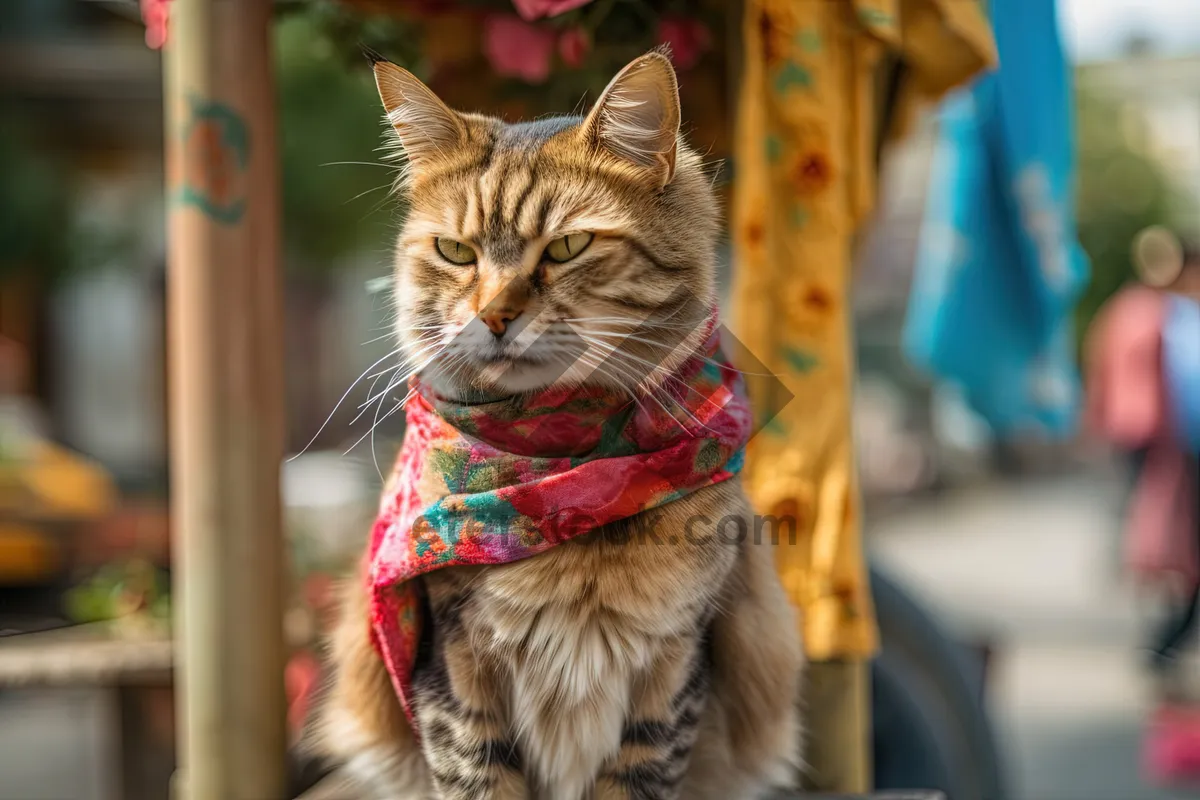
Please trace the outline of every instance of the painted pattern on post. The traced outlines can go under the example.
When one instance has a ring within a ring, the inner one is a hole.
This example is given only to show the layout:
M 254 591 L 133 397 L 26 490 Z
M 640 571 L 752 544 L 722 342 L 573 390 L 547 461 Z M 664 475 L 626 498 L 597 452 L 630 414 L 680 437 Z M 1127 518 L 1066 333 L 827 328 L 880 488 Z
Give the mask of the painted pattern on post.
M 246 214 L 248 183 L 247 173 L 250 157 L 250 129 L 242 115 L 226 104 L 192 96 L 188 99 L 188 114 L 180 135 L 180 166 L 175 176 L 176 190 L 174 194 L 177 202 L 195 208 L 217 222 L 228 225 L 237 225 Z

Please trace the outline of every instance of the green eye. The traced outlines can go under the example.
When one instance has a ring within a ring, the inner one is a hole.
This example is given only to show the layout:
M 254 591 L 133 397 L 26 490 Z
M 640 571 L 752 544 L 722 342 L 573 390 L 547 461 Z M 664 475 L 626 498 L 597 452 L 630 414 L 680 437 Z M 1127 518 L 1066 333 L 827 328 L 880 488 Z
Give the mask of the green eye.
M 548 258 L 555 262 L 562 263 L 569 261 L 579 255 L 589 246 L 593 239 L 593 234 L 584 232 L 573 234 L 556 239 L 547 246 L 545 253 Z
M 440 255 L 448 261 L 456 265 L 467 265 L 475 262 L 477 257 L 474 249 L 467 245 L 457 241 L 444 238 L 435 238 L 435 245 Z

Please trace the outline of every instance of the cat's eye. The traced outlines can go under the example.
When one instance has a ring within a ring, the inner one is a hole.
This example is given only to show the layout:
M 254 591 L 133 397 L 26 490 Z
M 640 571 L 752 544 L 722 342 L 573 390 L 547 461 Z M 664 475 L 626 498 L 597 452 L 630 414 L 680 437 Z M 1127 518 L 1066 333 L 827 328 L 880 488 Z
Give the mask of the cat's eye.
M 546 257 L 555 262 L 564 263 L 576 257 L 588 247 L 593 239 L 593 234 L 584 232 L 561 237 L 549 243 L 545 251 Z
M 448 261 L 456 265 L 467 265 L 475 262 L 477 258 L 475 250 L 469 246 L 460 242 L 446 238 L 435 238 L 435 245 L 440 255 Z

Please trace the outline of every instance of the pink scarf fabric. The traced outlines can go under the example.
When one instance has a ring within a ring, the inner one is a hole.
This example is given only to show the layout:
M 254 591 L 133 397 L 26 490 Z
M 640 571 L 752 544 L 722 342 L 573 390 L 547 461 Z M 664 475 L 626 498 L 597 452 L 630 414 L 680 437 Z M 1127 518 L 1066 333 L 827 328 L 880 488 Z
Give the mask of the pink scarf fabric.
M 1122 289 L 1099 313 L 1088 336 L 1089 368 L 1086 419 L 1090 429 L 1115 444 L 1129 450 L 1145 448 L 1148 452 L 1133 494 L 1126 525 L 1126 561 L 1136 574 L 1149 578 L 1176 573 L 1190 586 L 1200 580 L 1200 556 L 1197 552 L 1196 486 L 1186 457 L 1171 434 L 1162 367 L 1162 329 L 1166 314 L 1166 295 L 1156 290 L 1138 285 Z
M 739 471 L 752 419 L 739 374 L 718 353 L 718 334 L 710 322 L 710 334 L 702 352 L 696 354 L 663 384 L 657 399 L 633 403 L 628 396 L 593 388 L 554 390 L 479 404 L 456 404 L 437 397 L 418 382 L 406 407 L 407 429 L 397 462 L 386 486 L 368 550 L 367 572 L 373 639 L 412 724 L 411 677 L 421 630 L 420 599 L 412 579 L 440 568 L 457 565 L 497 565 L 528 558 L 600 526 L 663 505 L 699 489 L 727 480 Z

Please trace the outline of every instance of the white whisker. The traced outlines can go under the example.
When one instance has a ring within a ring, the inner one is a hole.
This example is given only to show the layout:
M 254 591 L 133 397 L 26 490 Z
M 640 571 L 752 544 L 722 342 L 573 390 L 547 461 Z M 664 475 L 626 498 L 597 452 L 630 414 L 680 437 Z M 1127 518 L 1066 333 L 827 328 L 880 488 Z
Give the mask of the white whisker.
M 589 329 L 587 335 L 603 337 L 619 337 L 667 350 L 674 351 L 678 346 L 672 346 L 646 338 L 620 332 L 604 331 Z M 745 375 L 764 377 L 776 377 L 771 373 L 755 372 L 739 369 L 728 363 L 719 361 L 703 355 L 694 354 L 706 362 L 723 370 Z
M 314 435 L 302 450 L 287 460 L 290 462 L 304 454 L 318 438 L 327 426 L 343 403 L 355 387 L 370 371 L 389 358 L 393 357 L 399 353 L 399 348 L 391 351 L 367 367 L 359 377 L 354 380 L 339 399 L 330 413 Z
M 389 189 L 390 185 L 384 184 L 382 185 L 376 186 L 363 191 L 348 199 L 343 201 L 342 205 L 348 204 L 368 194 L 384 189 Z
M 319 165 L 320 167 L 324 167 L 342 165 L 356 165 L 377 167 L 394 171 L 400 168 L 395 165 L 391 165 L 379 162 L 351 161 L 335 161 L 331 162 L 326 162 Z
M 665 379 L 673 381 L 680 386 L 700 397 L 703 402 L 712 405 L 719 410 L 720 406 L 713 403 L 712 399 L 690 385 L 660 365 L 616 349 L 614 345 L 610 348 L 606 343 L 595 340 L 588 340 L 591 344 L 601 347 L 609 347 L 608 352 L 606 359 L 616 364 L 623 359 L 650 367 L 654 371 L 662 373 Z M 707 430 L 712 431 L 688 406 L 679 400 L 668 395 L 669 399 L 694 422 Z M 658 402 L 655 388 L 665 388 L 662 383 L 658 383 L 645 390 L 647 395 Z M 631 377 L 636 375 L 636 369 L 629 363 L 629 370 L 633 373 Z M 670 413 L 664 406 L 664 411 Z

